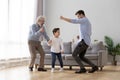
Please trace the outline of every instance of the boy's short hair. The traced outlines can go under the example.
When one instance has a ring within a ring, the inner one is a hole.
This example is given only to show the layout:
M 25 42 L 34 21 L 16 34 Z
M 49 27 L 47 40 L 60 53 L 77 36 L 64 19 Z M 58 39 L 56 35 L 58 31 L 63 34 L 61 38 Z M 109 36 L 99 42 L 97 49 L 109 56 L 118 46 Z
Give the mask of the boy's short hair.
M 75 14 L 75 15 L 79 14 L 79 15 L 83 14 L 85 17 L 85 14 L 83 10 L 78 10 Z
M 53 32 L 53 34 L 57 32 L 57 31 L 61 29 L 59 28 L 54 28 L 52 32 Z

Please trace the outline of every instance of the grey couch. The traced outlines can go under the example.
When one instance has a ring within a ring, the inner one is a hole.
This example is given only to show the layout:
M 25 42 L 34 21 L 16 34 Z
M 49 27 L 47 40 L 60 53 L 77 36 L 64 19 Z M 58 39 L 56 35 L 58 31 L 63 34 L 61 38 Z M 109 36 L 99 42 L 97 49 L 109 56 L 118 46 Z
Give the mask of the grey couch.
M 104 66 L 107 62 L 107 51 L 102 42 L 98 42 L 91 44 L 91 45 L 88 49 L 85 56 L 86 57 L 90 60 L 95 64 L 100 67 L 100 70 L 102 70 Z M 64 47 L 64 54 L 62 54 L 62 55 L 64 66 L 69 66 L 70 69 L 72 69 L 72 66 L 78 66 L 78 65 L 72 56 L 72 51 L 73 53 L 75 46 L 76 48 L 76 44 L 74 44 L 70 42 L 65 42 L 63 43 Z M 48 46 L 46 42 L 43 42 L 42 45 L 45 52 L 45 65 L 51 65 L 51 59 L 50 46 Z M 59 63 L 60 62 L 56 61 L 56 65 L 59 65 Z M 84 63 L 87 67 L 88 65 Z

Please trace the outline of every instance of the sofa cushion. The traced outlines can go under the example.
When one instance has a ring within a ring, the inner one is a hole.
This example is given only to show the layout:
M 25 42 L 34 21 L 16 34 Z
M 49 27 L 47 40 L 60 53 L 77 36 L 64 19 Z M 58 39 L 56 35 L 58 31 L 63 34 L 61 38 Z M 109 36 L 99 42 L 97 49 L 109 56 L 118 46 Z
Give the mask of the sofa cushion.
M 64 49 L 64 54 L 71 54 L 72 51 L 71 46 L 71 42 L 65 42 L 63 43 Z
M 52 58 L 51 54 L 45 54 L 45 59 L 51 59 Z
M 95 60 L 98 59 L 98 55 L 96 54 L 86 54 L 85 57 L 91 60 Z M 71 56 L 73 55 L 68 54 L 70 55 L 65 55 L 65 59 L 67 60 L 71 60 L 75 59 Z
M 50 54 L 45 54 L 45 59 L 52 59 L 52 55 Z M 65 59 L 65 54 L 62 54 L 62 59 Z M 56 59 L 58 59 L 57 57 Z

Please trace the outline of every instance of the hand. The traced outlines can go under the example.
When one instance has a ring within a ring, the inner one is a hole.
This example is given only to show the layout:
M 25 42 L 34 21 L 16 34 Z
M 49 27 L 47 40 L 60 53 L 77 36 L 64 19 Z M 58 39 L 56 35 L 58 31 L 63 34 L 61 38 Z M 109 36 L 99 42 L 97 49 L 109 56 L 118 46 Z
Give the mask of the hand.
M 40 32 L 44 32 L 44 29 L 43 26 L 40 30 Z
M 60 16 L 60 19 L 64 19 L 64 17 L 62 16 Z
M 49 39 L 48 44 L 51 44 L 52 42 L 52 40 L 50 40 Z

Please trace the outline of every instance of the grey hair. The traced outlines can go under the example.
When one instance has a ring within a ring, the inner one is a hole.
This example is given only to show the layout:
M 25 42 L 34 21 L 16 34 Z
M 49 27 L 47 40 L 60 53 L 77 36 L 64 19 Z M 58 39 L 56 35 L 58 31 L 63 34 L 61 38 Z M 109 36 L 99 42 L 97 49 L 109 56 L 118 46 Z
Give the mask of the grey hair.
M 38 24 L 39 20 L 43 20 L 44 19 L 45 21 L 45 17 L 43 16 L 38 16 L 36 20 L 36 24 L 37 22 Z

